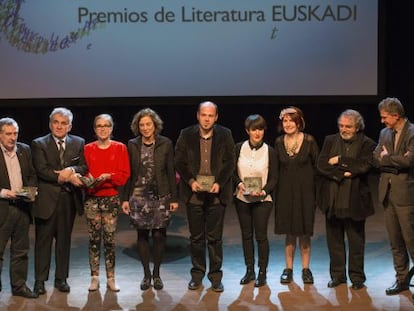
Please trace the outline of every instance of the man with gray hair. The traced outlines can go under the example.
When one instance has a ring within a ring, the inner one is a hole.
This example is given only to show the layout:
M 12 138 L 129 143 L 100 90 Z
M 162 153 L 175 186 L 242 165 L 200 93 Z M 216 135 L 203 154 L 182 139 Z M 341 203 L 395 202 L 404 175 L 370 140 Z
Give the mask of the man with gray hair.
M 385 127 L 380 131 L 379 141 L 374 153 L 374 159 L 381 172 L 381 176 L 378 190 L 380 203 L 384 206 L 385 223 L 389 238 L 393 259 L 394 268 L 396 272 L 396 280 L 394 284 L 385 290 L 387 295 L 394 295 L 409 289 L 410 275 L 409 277 L 410 259 L 414 262 L 414 147 L 414 126 L 406 117 L 403 105 L 397 98 L 387 97 L 379 103 L 378 108 L 381 120 Z
M 81 189 L 82 184 L 77 174 L 84 175 L 87 170 L 84 154 L 84 139 L 74 135 L 69 134 L 72 128 L 73 113 L 65 108 L 55 108 L 49 116 L 49 126 L 51 133 L 33 140 L 32 144 L 33 162 L 38 176 L 38 196 L 33 209 L 33 215 L 35 219 L 35 282 L 34 291 L 40 295 L 46 293 L 45 282 L 49 276 L 53 240 L 55 240 L 55 288 L 62 292 L 69 292 L 70 288 L 66 280 L 69 273 L 69 262 L 72 230 L 76 213 L 83 214 L 82 194 Z
M 23 143 L 17 142 L 19 130 L 17 122 L 11 118 L 6 117 L 0 119 L 0 146 L 1 150 L 0 155 L 0 274 L 2 269 L 4 251 L 9 240 L 10 240 L 10 279 L 12 295 L 27 298 L 36 298 L 39 296 L 30 290 L 26 285 L 28 270 L 29 234 L 30 216 L 31 203 L 33 200 L 33 196 L 25 195 L 25 187 L 36 187 L 37 184 L 36 175 L 32 162 L 31 150 L 29 146 Z M 0 278 L 0 292 L 1 290 L 1 280 Z
M 330 289 L 347 282 L 347 273 L 351 281 L 353 290 L 359 290 L 363 288 L 366 277 L 364 270 L 365 228 L 365 219 L 374 213 L 374 202 L 371 191 L 369 175 L 372 171 L 372 152 L 377 144 L 364 134 L 364 121 L 360 113 L 356 110 L 348 109 L 341 113 L 337 121 L 338 133 L 326 136 L 317 163 L 317 167 L 322 177 L 319 206 L 325 215 L 327 241 L 330 260 L 330 273 L 331 279 L 327 285 Z M 346 255 L 345 234 L 348 242 L 348 260 Z M 348 268 L 345 267 L 348 261 Z

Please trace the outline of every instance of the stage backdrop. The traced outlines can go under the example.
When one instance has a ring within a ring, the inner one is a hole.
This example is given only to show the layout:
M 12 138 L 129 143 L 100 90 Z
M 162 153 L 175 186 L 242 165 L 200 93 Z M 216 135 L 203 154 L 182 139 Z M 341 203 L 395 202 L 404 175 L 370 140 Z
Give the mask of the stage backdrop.
M 283 1 L 261 0 L 171 0 L 167 1 L 145 0 L 0 0 L 0 99 L 137 97 L 192 96 L 378 96 L 379 67 L 379 0 L 289 0 Z

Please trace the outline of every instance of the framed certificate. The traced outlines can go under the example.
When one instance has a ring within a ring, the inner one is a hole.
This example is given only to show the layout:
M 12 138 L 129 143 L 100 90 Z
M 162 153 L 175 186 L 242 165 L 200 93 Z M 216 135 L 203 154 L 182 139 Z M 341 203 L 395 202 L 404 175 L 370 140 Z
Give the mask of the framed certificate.
M 201 192 L 202 191 L 204 191 L 206 192 L 210 191 L 215 181 L 215 177 L 210 175 L 197 175 L 196 177 L 196 181 L 199 183 L 202 188 Z

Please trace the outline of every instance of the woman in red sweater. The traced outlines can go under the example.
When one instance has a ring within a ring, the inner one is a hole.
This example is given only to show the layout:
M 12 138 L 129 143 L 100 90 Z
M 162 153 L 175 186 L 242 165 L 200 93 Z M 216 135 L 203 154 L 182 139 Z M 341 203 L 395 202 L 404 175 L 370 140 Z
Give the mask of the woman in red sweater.
M 130 176 L 130 169 L 129 158 L 126 146 L 122 143 L 111 139 L 113 128 L 113 120 L 111 116 L 107 114 L 102 114 L 95 117 L 94 124 L 94 129 L 97 140 L 86 145 L 85 144 L 84 153 L 89 172 L 86 179 L 84 179 L 87 186 L 85 203 L 84 204 L 89 236 L 89 260 L 92 278 L 89 291 L 96 291 L 99 287 L 99 271 L 101 242 L 103 239 L 107 281 L 107 288 L 112 291 L 120 291 L 115 282 L 114 276 L 115 258 L 115 248 L 114 237 L 116 229 L 117 219 L 120 206 L 120 199 L 118 193 L 117 188 L 124 185 Z

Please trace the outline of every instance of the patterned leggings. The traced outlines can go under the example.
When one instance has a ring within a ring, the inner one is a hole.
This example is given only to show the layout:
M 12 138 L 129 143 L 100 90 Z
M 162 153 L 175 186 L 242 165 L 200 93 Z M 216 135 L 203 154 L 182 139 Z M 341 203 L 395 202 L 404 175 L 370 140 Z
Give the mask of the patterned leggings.
M 89 236 L 89 262 L 91 271 L 91 275 L 99 275 L 101 242 L 103 238 L 106 271 L 107 277 L 113 277 L 115 264 L 115 247 L 114 238 L 117 222 L 117 217 L 119 210 L 120 200 L 117 194 L 116 196 L 102 197 L 87 197 L 87 198 L 84 204 Z

